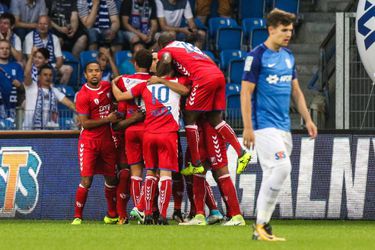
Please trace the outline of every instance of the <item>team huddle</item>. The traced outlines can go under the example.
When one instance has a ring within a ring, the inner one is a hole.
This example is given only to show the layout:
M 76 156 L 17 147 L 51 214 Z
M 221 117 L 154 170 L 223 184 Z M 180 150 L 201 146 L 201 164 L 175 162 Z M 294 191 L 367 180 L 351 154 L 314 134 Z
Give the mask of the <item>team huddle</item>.
M 200 225 L 213 224 L 223 220 L 223 216 L 218 210 L 210 187 L 205 179 L 206 170 L 211 170 L 226 206 L 227 218 L 223 225 L 230 226 L 245 225 L 235 188 L 229 174 L 226 147 L 229 143 L 238 154 L 237 174 L 241 174 L 249 164 L 251 156 L 240 144 L 232 128 L 222 119 L 225 108 L 225 77 L 213 61 L 192 44 L 175 40 L 171 33 L 162 33 L 158 40 L 159 51 L 154 53 L 143 48 L 134 55 L 136 74 L 116 77 L 112 83 L 101 81 L 101 71 L 98 62 L 88 62 L 84 71 L 87 82 L 77 94 L 76 108 L 82 129 L 78 144 L 78 151 L 81 174 L 81 181 L 77 190 L 73 225 L 81 224 L 87 195 L 95 174 L 103 174 L 105 179 L 105 195 L 108 207 L 104 222 L 110 224 L 128 224 L 127 204 L 131 196 L 135 206 L 129 213 L 141 223 L 167 225 L 167 211 L 172 195 L 174 199 L 174 218 L 182 225 Z M 269 224 L 281 187 L 291 170 L 290 156 L 292 145 L 290 130 L 289 103 L 292 95 L 312 139 L 317 136 L 317 130 L 309 115 L 295 72 L 295 64 L 293 54 L 283 47 L 288 45 L 293 29 L 294 15 L 274 9 L 268 16 L 269 39 L 248 54 L 245 63 L 241 93 L 241 108 L 244 126 L 243 137 L 245 147 L 250 148 L 255 145 L 263 173 L 262 183 L 257 202 L 257 217 L 252 239 L 270 241 L 282 241 L 286 239 L 274 236 Z M 181 112 L 183 116 L 188 147 L 184 158 L 181 149 L 179 135 Z M 187 219 L 183 218 L 181 208 L 185 183 L 191 206 Z M 206 203 L 211 212 L 206 219 L 205 210 Z M 143 169 L 147 170 L 143 181 Z

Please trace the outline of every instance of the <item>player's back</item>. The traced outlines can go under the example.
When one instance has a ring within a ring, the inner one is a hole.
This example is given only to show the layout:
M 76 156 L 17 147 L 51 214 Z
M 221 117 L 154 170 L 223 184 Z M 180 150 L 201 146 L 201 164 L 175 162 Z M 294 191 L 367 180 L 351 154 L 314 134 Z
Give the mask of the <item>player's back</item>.
M 245 64 L 245 69 L 244 76 L 246 76 L 250 68 L 255 72 L 256 78 L 244 79 L 256 83 L 256 88 L 252 98 L 253 106 L 253 112 L 254 128 L 259 129 L 269 127 L 275 127 L 284 130 L 290 130 L 290 125 L 289 110 L 292 85 L 292 80 L 296 78 L 295 67 L 295 61 L 291 52 L 287 48 L 282 48 L 278 51 L 269 50 L 263 43 L 248 54 Z M 254 76 L 254 72 L 250 74 Z
M 147 85 L 147 83 L 143 83 L 143 88 L 134 91 L 137 92 L 132 94 L 137 95 L 141 94 L 144 100 L 146 109 L 146 114 L 145 125 L 146 131 L 152 133 L 175 132 L 179 130 L 180 99 L 181 95 L 173 91 L 166 86 L 162 84 L 157 84 Z M 178 83 L 178 78 L 166 78 L 167 80 Z
M 208 79 L 206 78 L 215 75 L 222 75 L 221 71 L 213 61 L 199 49 L 193 45 L 189 43 L 178 41 L 174 41 L 169 44 L 159 52 L 159 58 L 165 52 L 171 53 L 173 60 L 177 70 L 184 76 L 188 76 L 190 80 L 194 81 Z
M 137 73 L 130 75 L 122 75 L 117 84 L 117 85 L 120 89 L 120 90 L 124 92 L 129 91 L 133 88 L 139 84 L 148 80 L 148 79 L 152 76 L 148 73 L 137 72 Z M 144 101 L 143 101 L 142 97 L 137 97 L 132 100 L 126 101 L 126 118 L 129 118 L 131 116 L 140 109 L 142 110 L 145 109 Z M 144 129 L 144 125 L 143 121 L 140 121 L 135 124 L 131 125 L 128 129 L 133 130 L 141 129 L 143 130 Z
M 95 89 L 90 87 L 86 84 L 82 86 L 81 90 L 78 92 L 76 100 L 76 110 L 79 115 L 86 115 L 90 119 L 94 120 L 98 120 L 107 117 L 113 109 L 112 97 L 111 84 L 108 82 L 102 81 L 99 88 Z M 104 125 L 90 129 L 86 129 L 82 128 L 81 133 L 81 137 L 92 139 L 101 139 L 107 137 L 111 138 L 111 130 L 109 124 L 104 124 Z

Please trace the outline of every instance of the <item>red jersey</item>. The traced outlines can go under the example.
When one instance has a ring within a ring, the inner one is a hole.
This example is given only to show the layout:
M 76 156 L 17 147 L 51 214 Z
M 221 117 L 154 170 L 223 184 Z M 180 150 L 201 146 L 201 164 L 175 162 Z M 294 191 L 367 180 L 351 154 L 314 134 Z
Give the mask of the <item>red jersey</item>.
M 117 83 L 117 85 L 122 92 L 131 91 L 131 89 L 139 84 L 148 80 L 151 76 L 151 75 L 147 73 L 138 72 L 132 75 L 122 75 L 122 76 Z M 144 109 L 144 102 L 142 98 L 138 97 L 132 100 L 126 101 L 126 107 L 127 111 L 126 114 L 126 118 L 129 118 L 135 112 L 140 109 Z M 144 130 L 144 123 L 145 122 L 141 121 L 135 124 L 131 125 L 127 130 Z
M 142 82 L 144 83 L 139 84 L 131 89 L 132 97 L 137 97 L 142 96 L 145 104 L 146 111 L 145 126 L 145 130 L 151 133 L 155 133 L 176 132 L 179 130 L 180 100 L 181 96 L 177 93 L 171 90 L 166 86 L 162 84 L 157 84 L 147 85 L 147 82 Z M 190 84 L 185 78 L 165 78 L 171 81 L 176 82 L 176 84 Z
M 76 110 L 79 115 L 86 115 L 89 119 L 98 120 L 108 116 L 112 110 L 113 106 L 112 99 L 112 95 L 111 84 L 108 82 L 102 81 L 99 83 L 100 87 L 96 89 L 90 88 L 87 84 L 83 85 L 80 91 L 78 92 L 76 100 Z M 109 124 L 104 124 L 104 125 L 90 129 L 82 129 L 80 138 L 95 139 L 100 139 L 107 138 L 111 139 L 111 129 Z
M 158 56 L 160 60 L 163 53 L 168 52 L 171 54 L 174 63 L 179 73 L 185 76 L 188 76 L 190 80 L 195 81 L 199 80 L 206 79 L 211 75 L 216 74 L 223 74 L 216 64 L 210 60 L 208 56 L 203 53 L 203 52 L 193 45 L 189 43 L 179 41 L 175 41 L 170 43 L 165 47 L 158 52 Z

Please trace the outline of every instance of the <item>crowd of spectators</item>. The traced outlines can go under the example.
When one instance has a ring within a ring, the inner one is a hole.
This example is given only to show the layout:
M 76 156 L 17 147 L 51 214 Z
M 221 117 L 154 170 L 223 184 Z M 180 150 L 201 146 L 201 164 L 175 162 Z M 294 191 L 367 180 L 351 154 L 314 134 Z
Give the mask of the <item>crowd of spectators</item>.
M 195 22 L 194 12 L 204 24 L 209 13 L 211 1 L 197 0 L 194 7 L 189 4 L 195 1 L 184 0 L 0 0 L 0 129 L 16 129 L 16 116 L 22 120 L 18 124 L 24 124 L 17 129 L 46 129 L 45 124 L 39 121 L 37 126 L 34 115 L 36 108 L 41 104 L 39 98 L 44 93 L 50 95 L 49 106 L 44 104 L 50 115 L 57 110 L 50 110 L 58 107 L 55 102 L 65 100 L 63 95 L 52 84 L 61 84 L 66 85 L 70 83 L 73 70 L 72 66 L 64 64 L 63 51 L 68 51 L 78 59 L 82 51 L 89 50 L 95 50 L 99 51 L 97 59 L 101 64 L 105 79 L 109 80 L 120 74 L 132 74 L 135 70 L 131 60 L 123 61 L 116 65 L 114 58 L 115 53 L 122 50 L 129 50 L 133 53 L 142 48 L 157 49 L 157 40 L 161 31 L 169 31 L 175 34 L 177 40 L 193 41 L 198 48 L 204 48 L 206 41 L 206 30 L 198 28 Z M 231 0 L 220 0 L 218 12 L 221 16 L 231 16 Z M 52 72 L 52 78 L 50 83 L 48 76 L 40 82 L 40 71 L 46 64 Z M 64 103 L 70 108 L 74 109 L 70 103 Z M 82 80 L 78 80 L 75 86 L 79 86 Z

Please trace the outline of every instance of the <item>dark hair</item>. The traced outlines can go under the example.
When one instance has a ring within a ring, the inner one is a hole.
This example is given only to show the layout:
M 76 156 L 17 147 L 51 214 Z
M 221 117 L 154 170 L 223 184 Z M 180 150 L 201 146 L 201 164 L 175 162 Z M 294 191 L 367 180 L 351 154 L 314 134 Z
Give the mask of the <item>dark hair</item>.
M 41 53 L 44 58 L 48 60 L 50 56 L 50 53 L 48 49 L 46 48 L 38 48 L 37 52 Z
M 280 25 L 287 26 L 296 22 L 296 17 L 294 14 L 275 8 L 267 15 L 267 27 L 271 27 L 269 26 L 276 27 Z
M 96 61 L 93 60 L 88 62 L 87 62 L 84 69 L 85 69 L 85 73 L 86 72 L 88 65 L 93 64 L 97 64 L 99 67 L 100 69 L 100 65 L 99 62 L 95 60 Z
M 135 61 L 138 66 L 138 67 L 148 69 L 151 67 L 153 59 L 152 60 L 152 55 L 151 51 L 150 51 L 146 49 L 141 49 L 135 53 L 134 58 Z
M 134 48 L 138 45 L 142 45 L 144 49 L 145 47 L 146 49 L 146 47 L 145 43 L 141 41 L 138 41 L 134 43 L 131 45 L 131 50 L 134 51 Z
M 53 67 L 49 64 L 45 64 L 41 66 L 38 72 L 38 76 L 41 74 L 44 69 L 48 69 L 52 71 L 53 71 Z
M 160 76 L 158 77 L 169 75 L 173 77 L 175 75 L 175 71 L 172 62 L 168 63 L 161 60 L 159 60 L 156 66 L 156 76 Z
M 158 39 L 158 44 L 160 48 L 164 48 L 166 45 L 175 40 L 175 36 L 172 33 L 168 32 L 165 32 L 161 33 L 161 34 Z
M 9 19 L 11 26 L 15 25 L 15 19 L 14 15 L 10 13 L 4 12 L 4 13 L 0 15 L 0 20 L 3 19 Z

